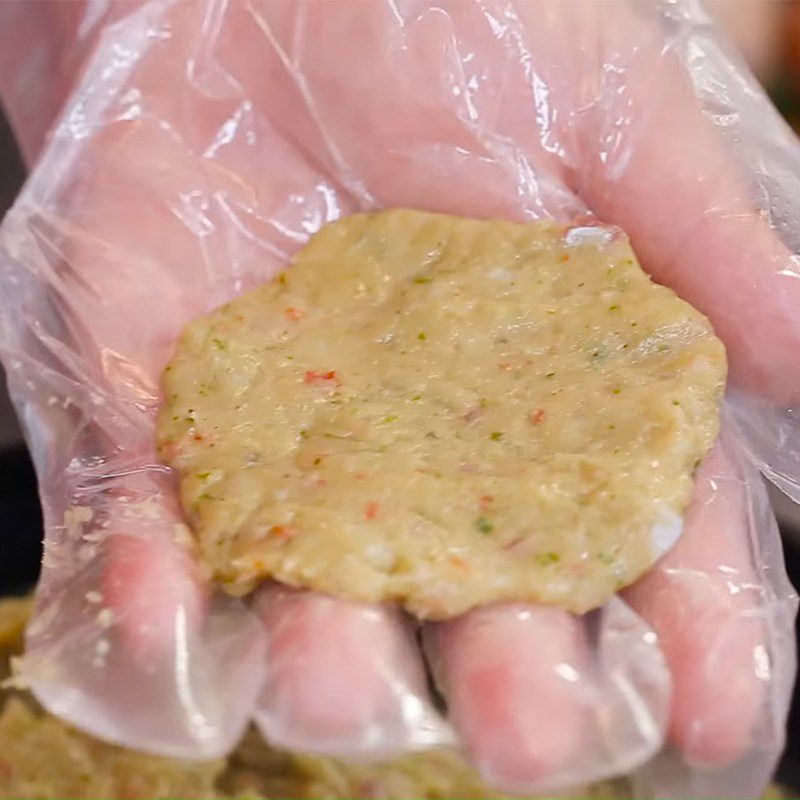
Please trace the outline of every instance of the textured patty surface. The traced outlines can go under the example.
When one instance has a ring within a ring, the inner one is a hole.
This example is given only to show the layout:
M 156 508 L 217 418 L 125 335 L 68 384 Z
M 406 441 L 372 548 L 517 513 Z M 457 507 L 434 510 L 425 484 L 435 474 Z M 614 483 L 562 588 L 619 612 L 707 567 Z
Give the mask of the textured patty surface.
M 233 301 L 188 327 L 164 376 L 165 400 L 159 419 L 159 453 L 178 471 L 183 504 L 204 561 L 217 581 L 236 594 L 266 578 L 365 601 L 398 601 L 420 618 L 442 619 L 494 601 L 537 601 L 584 613 L 642 574 L 676 536 L 690 495 L 693 471 L 715 441 L 727 365 L 724 350 L 703 315 L 643 274 L 624 235 L 615 229 L 480 221 L 402 210 L 347 217 L 320 230 L 279 278 Z

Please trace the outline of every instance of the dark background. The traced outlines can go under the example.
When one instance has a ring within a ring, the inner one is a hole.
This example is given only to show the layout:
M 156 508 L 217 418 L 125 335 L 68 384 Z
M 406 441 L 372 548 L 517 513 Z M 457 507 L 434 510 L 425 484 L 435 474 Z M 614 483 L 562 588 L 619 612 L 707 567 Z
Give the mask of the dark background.
M 25 446 L 20 443 L 19 434 L 4 387 L 4 378 L 0 372 L 0 518 L 3 528 L 0 550 L 0 595 L 25 592 L 34 584 L 38 573 L 41 551 L 42 524 L 35 475 Z M 13 137 L 0 107 L 0 219 L 11 205 L 24 180 L 25 170 Z M 777 777 L 783 784 L 800 792 L 800 694 L 796 691 L 789 723 L 787 748 Z M 787 567 L 793 583 L 800 586 L 800 531 L 791 530 L 785 523 L 782 527 L 786 548 Z
M 4 376 L 0 372 L 0 518 L 3 522 L 2 543 L 0 547 L 0 594 L 23 591 L 35 581 L 38 571 L 40 557 L 41 517 L 34 473 L 26 450 L 20 439 L 19 434 L 6 392 Z M 0 107 L 0 218 L 11 205 L 24 179 L 24 167 L 12 135 Z

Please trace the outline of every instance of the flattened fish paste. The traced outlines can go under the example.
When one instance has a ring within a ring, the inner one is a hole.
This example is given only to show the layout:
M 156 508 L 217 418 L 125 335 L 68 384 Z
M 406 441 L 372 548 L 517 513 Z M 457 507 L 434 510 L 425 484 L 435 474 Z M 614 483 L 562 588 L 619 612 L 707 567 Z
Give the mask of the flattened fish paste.
M 726 372 L 725 350 L 703 315 L 643 273 L 624 235 L 610 228 L 473 220 L 402 209 L 348 217 L 323 228 L 295 258 L 286 273 L 188 326 L 164 377 L 166 400 L 159 419 L 159 453 L 179 473 L 181 497 L 202 558 L 216 580 L 232 593 L 244 593 L 265 578 L 363 601 L 397 601 L 420 618 L 444 619 L 495 601 L 535 601 L 584 613 L 641 576 L 676 538 L 691 491 L 693 472 L 715 441 Z

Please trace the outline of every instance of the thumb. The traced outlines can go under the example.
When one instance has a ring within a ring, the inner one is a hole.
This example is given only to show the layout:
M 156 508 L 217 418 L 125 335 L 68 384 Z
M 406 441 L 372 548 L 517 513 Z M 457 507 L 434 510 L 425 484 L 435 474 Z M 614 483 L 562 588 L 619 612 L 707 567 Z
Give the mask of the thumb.
M 645 267 L 659 281 L 669 285 L 709 317 L 728 348 L 732 381 L 740 387 L 785 404 L 800 399 L 800 265 L 775 229 L 795 238 L 800 232 L 795 214 L 778 209 L 775 192 L 766 193 L 771 181 L 780 181 L 789 209 L 800 209 L 800 183 L 794 177 L 800 166 L 800 152 L 797 142 L 753 78 L 723 50 L 705 19 L 684 11 L 679 34 L 665 40 L 665 28 L 647 24 L 631 10 L 601 37 L 605 61 L 612 52 L 617 69 L 611 79 L 616 84 L 593 87 L 617 107 L 598 102 L 582 133 L 579 191 L 600 217 L 627 230 Z M 755 201 L 759 189 L 768 211 L 759 210 Z

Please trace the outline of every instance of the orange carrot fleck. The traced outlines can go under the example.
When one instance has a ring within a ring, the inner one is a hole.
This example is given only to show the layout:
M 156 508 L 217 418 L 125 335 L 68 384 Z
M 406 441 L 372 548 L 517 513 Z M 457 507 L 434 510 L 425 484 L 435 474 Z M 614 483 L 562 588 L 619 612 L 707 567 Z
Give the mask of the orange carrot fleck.
M 366 505 L 364 513 L 365 519 L 370 520 L 374 519 L 378 515 L 380 508 L 379 504 L 375 501 L 371 501 Z
M 562 260 L 564 261 L 568 261 L 570 260 L 570 256 L 569 254 L 565 254 L 562 256 Z
M 469 563 L 459 556 L 454 555 L 450 557 L 450 562 L 456 567 L 462 570 L 468 572 L 472 570 Z
M 535 425 L 541 423 L 546 417 L 546 413 L 545 409 L 539 408 L 531 412 L 529 416 L 530 422 Z
M 303 315 L 303 312 L 293 307 L 287 307 L 284 312 L 288 319 L 292 321 L 299 321 Z
M 297 535 L 297 531 L 289 526 L 279 525 L 271 527 L 269 532 L 275 537 L 285 541 L 289 541 Z
M 304 382 L 307 384 L 312 384 L 324 381 L 334 381 L 338 382 L 335 371 L 333 370 L 326 372 L 321 372 L 313 370 L 305 371 Z
M 494 499 L 492 495 L 485 495 L 480 498 L 479 505 L 482 510 L 487 510 L 489 506 Z

